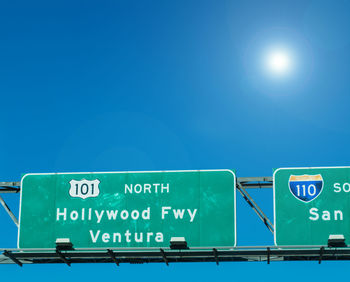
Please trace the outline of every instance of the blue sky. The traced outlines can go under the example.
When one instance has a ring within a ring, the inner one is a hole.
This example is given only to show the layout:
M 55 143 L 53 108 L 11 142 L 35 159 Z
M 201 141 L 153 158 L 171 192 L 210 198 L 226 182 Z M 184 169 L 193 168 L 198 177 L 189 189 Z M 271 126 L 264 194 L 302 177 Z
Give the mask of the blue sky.
M 349 105 L 350 41 L 350 2 L 345 0 L 329 1 L 58 1 L 4 1 L 0 2 L 0 181 L 19 181 L 22 174 L 32 172 L 105 171 L 231 168 L 235 170 L 238 176 L 271 176 L 273 168 L 284 167 L 349 165 L 350 117 Z M 336 279 L 344 276 L 348 262 L 326 262 L 322 264 L 304 263 L 225 263 L 218 267 L 214 264 L 144 265 L 123 265 L 117 269 L 112 265 L 74 265 L 70 268 L 58 265 L 25 266 L 22 270 L 15 266 L 1 266 L 2 278 L 44 281 L 53 276 L 53 281 L 84 279 L 88 281 L 114 276 L 118 279 L 139 280 L 229 280 L 236 279 L 274 281 L 288 273 L 287 282 L 309 276 L 316 280 Z M 238 198 L 238 245 L 252 245 L 273 244 L 273 238 L 243 201 Z M 284 46 L 292 56 L 293 71 L 283 77 L 271 75 L 263 64 L 266 51 L 275 46 Z M 4 211 L 0 209 L 0 247 L 16 246 L 16 229 Z M 252 192 L 268 215 L 272 218 L 272 191 Z M 7 195 L 10 206 L 17 212 L 19 196 Z

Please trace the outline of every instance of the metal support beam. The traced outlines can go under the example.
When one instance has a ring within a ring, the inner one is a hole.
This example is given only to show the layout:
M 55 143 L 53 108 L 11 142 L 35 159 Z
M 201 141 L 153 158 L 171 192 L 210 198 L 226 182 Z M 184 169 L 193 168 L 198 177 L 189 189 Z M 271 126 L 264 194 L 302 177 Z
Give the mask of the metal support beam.
M 273 182 L 272 177 L 238 177 L 237 180 L 237 182 L 241 183 L 241 184 L 245 189 L 252 188 L 272 188 L 273 186 Z
M 61 252 L 62 251 L 56 250 L 56 254 L 59 256 L 61 260 L 69 266 L 71 266 L 71 264 L 67 259 Z
M 252 208 L 263 222 L 269 230 L 273 233 L 274 233 L 274 227 L 272 223 L 264 213 L 261 209 L 255 202 L 253 199 L 245 189 L 240 182 L 237 182 L 237 188 L 238 190 L 246 201 Z
M 112 259 L 116 264 L 118 267 L 119 265 L 119 263 L 115 256 L 115 253 L 110 249 L 106 250 L 108 251 L 108 253 Z
M 321 247 L 323 247 L 321 261 L 350 261 L 350 247 L 338 248 L 332 248 L 325 246 L 262 246 L 260 247 L 248 246 L 246 247 L 235 247 L 231 249 L 215 248 L 217 251 L 217 260 L 221 262 L 263 262 L 268 263 L 280 261 L 320 261 Z M 4 252 L 0 254 L 0 264 L 50 264 L 65 263 L 68 265 L 75 263 L 111 263 L 111 256 L 106 249 L 77 249 L 61 253 L 57 253 L 54 249 L 34 249 L 30 250 L 26 249 L 10 249 L 0 250 Z M 166 248 L 160 250 L 159 248 L 138 250 L 136 249 L 130 250 L 111 248 L 112 251 L 118 253 L 118 263 L 166 263 L 166 264 L 182 262 L 216 262 L 212 247 L 204 249 L 200 248 L 184 250 L 173 250 Z
M 17 219 L 8 206 L 2 197 L 0 195 L 0 202 L 4 208 L 15 224 L 16 224 L 17 228 L 19 227 L 18 221 Z
M 245 189 L 251 188 L 255 189 L 256 188 L 272 188 L 273 185 L 272 180 L 273 182 L 272 177 L 238 177 L 236 181 L 240 182 Z M 20 188 L 21 182 L 0 182 L 0 193 L 16 193 L 20 192 Z
M 20 188 L 6 187 L 0 187 L 0 194 L 9 193 L 16 193 L 20 192 Z
M 239 182 L 247 189 L 250 188 L 272 188 L 272 177 L 238 177 L 237 180 Z M 12 193 L 16 193 L 20 192 L 20 188 L 21 182 L 0 182 L 0 193 L 7 193 L 5 192 Z
M 20 186 L 20 182 L 0 182 L 0 187 L 18 187 Z
M 0 182 L 0 193 L 18 193 L 20 190 L 20 182 Z
M 270 177 L 238 177 L 239 182 L 271 182 L 273 181 L 272 177 L 268 176 Z
M 160 249 L 161 254 L 163 258 L 163 259 L 167 266 L 169 266 L 169 263 L 165 253 L 163 249 Z
M 9 258 L 15 263 L 21 267 L 24 265 L 18 260 L 18 259 L 13 256 L 11 252 L 5 250 L 3 254 L 7 257 Z

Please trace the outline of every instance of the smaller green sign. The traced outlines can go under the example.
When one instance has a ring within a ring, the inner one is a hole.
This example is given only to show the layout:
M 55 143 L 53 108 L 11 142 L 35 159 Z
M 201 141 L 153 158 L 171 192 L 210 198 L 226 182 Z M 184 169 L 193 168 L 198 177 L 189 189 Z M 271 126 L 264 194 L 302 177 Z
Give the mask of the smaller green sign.
M 274 187 L 274 208 L 275 230 L 274 235 L 276 245 L 327 245 L 328 239 L 330 235 L 343 235 L 348 243 L 350 243 L 350 167 L 323 167 L 319 168 L 281 168 L 276 170 L 273 177 Z

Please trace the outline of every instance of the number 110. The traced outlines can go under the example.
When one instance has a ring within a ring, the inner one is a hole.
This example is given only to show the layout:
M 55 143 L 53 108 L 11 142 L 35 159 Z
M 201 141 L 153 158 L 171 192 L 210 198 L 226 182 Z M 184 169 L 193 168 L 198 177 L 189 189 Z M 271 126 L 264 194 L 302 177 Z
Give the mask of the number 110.
M 313 184 L 309 184 L 306 189 L 306 185 L 301 185 L 301 188 L 300 185 L 296 185 L 297 189 L 297 196 L 306 196 L 306 194 L 307 192 L 307 195 L 314 196 L 316 193 L 316 186 Z

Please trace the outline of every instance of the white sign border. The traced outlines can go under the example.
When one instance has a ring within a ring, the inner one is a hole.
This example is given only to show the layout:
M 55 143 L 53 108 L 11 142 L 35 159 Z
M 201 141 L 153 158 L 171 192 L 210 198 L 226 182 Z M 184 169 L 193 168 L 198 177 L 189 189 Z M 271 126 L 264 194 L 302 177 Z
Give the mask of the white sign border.
M 19 245 L 20 236 L 21 218 L 22 194 L 22 187 L 23 181 L 27 176 L 34 175 L 51 175 L 74 174 L 106 174 L 129 173 L 158 173 L 165 172 L 169 173 L 176 172 L 212 172 L 225 171 L 229 172 L 233 175 L 234 191 L 234 246 L 214 246 L 212 247 L 229 248 L 227 249 L 235 248 L 237 244 L 237 217 L 236 204 L 237 200 L 236 195 L 236 188 L 237 190 L 236 183 L 237 179 L 236 174 L 233 170 L 229 169 L 200 169 L 198 170 L 170 170 L 148 171 L 120 171 L 98 172 L 66 172 L 52 173 L 28 173 L 24 175 L 21 180 L 19 215 L 17 242 L 17 248 L 21 249 Z M 43 250 L 47 250 L 50 248 L 40 248 Z M 24 249 L 31 249 L 29 248 L 21 248 Z M 124 247 L 123 249 L 129 249 Z
M 308 169 L 331 169 L 346 168 L 350 168 L 350 166 L 333 166 L 331 167 L 327 166 L 325 167 L 289 167 L 279 168 L 274 171 L 273 176 L 273 206 L 274 224 L 274 242 L 275 246 L 280 246 L 277 244 L 277 240 L 276 236 L 277 232 L 276 215 L 276 211 L 275 194 L 275 174 L 280 170 L 289 170 Z

